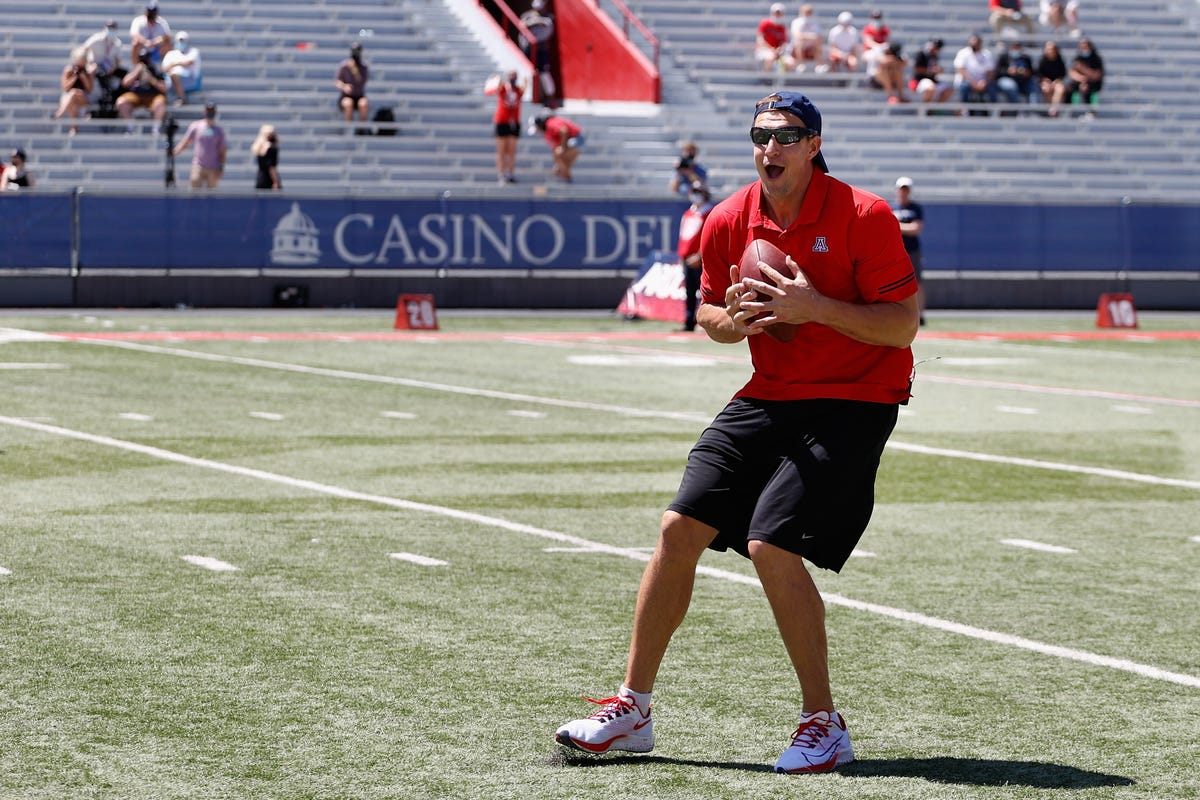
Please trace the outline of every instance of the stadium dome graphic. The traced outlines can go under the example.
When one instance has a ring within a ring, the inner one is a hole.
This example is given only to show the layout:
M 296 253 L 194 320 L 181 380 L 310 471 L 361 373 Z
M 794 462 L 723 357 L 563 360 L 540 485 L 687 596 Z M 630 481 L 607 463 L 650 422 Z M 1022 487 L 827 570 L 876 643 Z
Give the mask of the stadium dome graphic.
M 317 263 L 320 257 L 319 232 L 314 222 L 300 210 L 299 203 L 294 202 L 290 212 L 281 217 L 273 231 L 273 246 L 270 256 L 272 263 L 294 265 L 309 265 Z

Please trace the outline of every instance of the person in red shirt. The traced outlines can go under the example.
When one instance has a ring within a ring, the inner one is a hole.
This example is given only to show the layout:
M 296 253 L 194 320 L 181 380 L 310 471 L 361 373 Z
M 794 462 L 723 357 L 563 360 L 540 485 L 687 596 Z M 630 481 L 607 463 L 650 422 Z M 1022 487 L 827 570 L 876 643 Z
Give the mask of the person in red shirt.
M 777 92 L 757 102 L 750 131 L 758 180 L 719 203 L 706 220 L 702 235 L 702 290 L 696 321 L 716 343 L 748 343 L 754 374 L 703 433 L 691 451 L 678 493 L 663 516 L 658 544 L 643 575 L 637 602 L 624 683 L 592 716 L 564 724 L 555 733 L 559 744 L 595 753 L 617 750 L 647 752 L 654 744 L 651 711 L 652 689 L 669 641 L 688 610 L 698 561 L 705 549 L 734 550 L 752 561 L 801 685 L 801 721 L 774 767 L 777 773 L 825 772 L 855 759 L 845 721 L 834 708 L 828 669 L 823 600 L 805 563 L 838 572 L 858 542 L 871 516 L 878 461 L 909 391 L 913 362 L 910 346 L 918 330 L 917 282 L 888 202 L 829 176 L 821 145 L 822 116 L 808 98 L 796 92 Z M 740 278 L 738 265 L 748 242 L 765 238 L 787 253 L 788 276 L 759 261 L 760 271 L 775 283 Z M 771 327 L 781 322 L 796 326 L 793 337 L 777 336 Z
M 695 330 L 697 309 L 701 275 L 701 236 L 704 222 L 713 207 L 710 192 L 703 182 L 697 180 L 692 183 L 689 193 L 690 206 L 681 217 L 677 250 L 677 254 L 684 271 L 685 307 L 684 331 L 690 332 Z
M 584 132 L 580 126 L 564 117 L 556 115 L 548 110 L 544 110 L 534 119 L 534 129 L 542 134 L 552 151 L 554 159 L 553 174 L 569 184 L 572 180 L 572 168 L 579 155 L 586 138 Z
M 769 16 L 760 21 L 756 33 L 755 57 L 765 72 L 778 66 L 789 71 L 795 68 L 795 60 L 790 51 L 790 34 L 788 26 L 784 21 L 785 6 L 778 2 L 771 5 Z
M 485 83 L 485 94 L 497 96 L 497 106 L 493 116 L 494 130 L 496 145 L 496 163 L 499 183 L 515 183 L 515 162 L 518 139 L 520 135 L 521 103 L 526 88 L 524 82 L 520 81 L 517 71 L 511 70 L 504 76 L 494 75 Z
M 863 51 L 866 52 L 874 48 L 888 45 L 890 38 L 890 29 L 883 21 L 883 12 L 877 9 L 872 11 L 868 22 L 861 31 Z

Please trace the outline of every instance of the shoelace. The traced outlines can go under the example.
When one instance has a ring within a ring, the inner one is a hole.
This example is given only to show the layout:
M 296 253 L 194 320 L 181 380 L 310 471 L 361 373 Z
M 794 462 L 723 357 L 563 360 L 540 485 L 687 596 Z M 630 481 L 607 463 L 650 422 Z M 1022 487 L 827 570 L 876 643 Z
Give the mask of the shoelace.
M 796 746 L 811 749 L 818 746 L 821 739 L 827 736 L 832 722 L 813 718 L 802 722 L 792 736 L 792 746 Z
M 606 722 L 629 713 L 634 709 L 635 703 L 629 698 L 618 695 L 603 699 L 583 698 L 589 702 L 603 707 L 589 716 L 590 719 Z

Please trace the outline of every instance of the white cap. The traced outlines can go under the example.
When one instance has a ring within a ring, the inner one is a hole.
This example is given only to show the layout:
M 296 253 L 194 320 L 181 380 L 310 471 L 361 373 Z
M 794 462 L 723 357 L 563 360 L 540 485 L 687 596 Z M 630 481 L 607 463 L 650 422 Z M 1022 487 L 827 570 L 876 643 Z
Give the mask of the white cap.
M 770 11 L 772 14 L 779 13 L 784 13 L 786 9 L 783 3 L 777 3 L 773 3 L 770 7 Z
M 853 20 L 853 16 L 851 12 L 847 11 L 843 11 L 838 15 L 837 20 L 839 24 L 846 25 L 850 24 Z
M 911 177 L 901 176 L 896 180 L 895 185 L 896 188 L 913 188 L 913 181 Z
M 177 41 L 181 42 L 185 42 L 189 41 L 189 34 L 185 31 L 181 31 L 175 37 Z

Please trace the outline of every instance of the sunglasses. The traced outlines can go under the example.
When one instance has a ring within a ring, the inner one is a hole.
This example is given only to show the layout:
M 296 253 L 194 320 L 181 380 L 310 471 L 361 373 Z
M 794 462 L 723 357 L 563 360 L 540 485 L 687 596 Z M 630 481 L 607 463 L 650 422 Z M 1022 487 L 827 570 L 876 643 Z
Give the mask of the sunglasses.
M 767 146 L 773 137 L 781 146 L 792 145 L 806 138 L 814 137 L 819 135 L 818 131 L 805 127 L 796 127 L 769 128 L 751 127 L 750 132 L 751 141 L 758 146 Z

